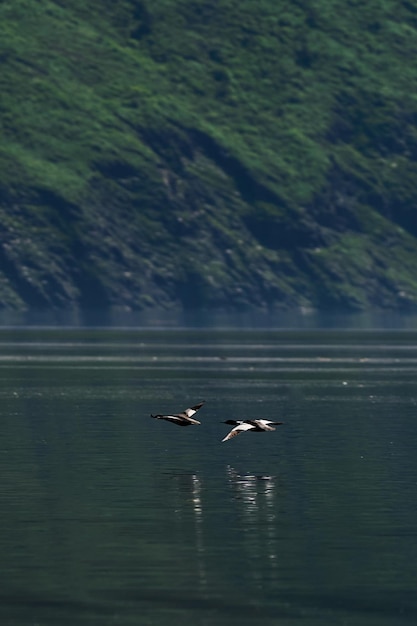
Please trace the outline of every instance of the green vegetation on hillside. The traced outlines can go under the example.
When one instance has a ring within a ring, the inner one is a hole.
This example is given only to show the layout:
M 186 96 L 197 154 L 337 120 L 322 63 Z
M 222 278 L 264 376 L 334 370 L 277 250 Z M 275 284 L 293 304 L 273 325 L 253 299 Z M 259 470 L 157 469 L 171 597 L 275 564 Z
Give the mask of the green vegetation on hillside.
M 87 0 L 4 0 L 0 5 L 0 124 L 2 136 L 0 147 L 0 304 L 4 307 L 146 307 L 150 306 L 277 307 L 310 306 L 321 308 L 414 307 L 417 302 L 417 221 L 414 216 L 417 192 L 417 71 L 411 61 L 417 54 L 417 8 L 409 1 L 371 0 L 367 3 L 317 0 L 289 4 L 278 0 Z

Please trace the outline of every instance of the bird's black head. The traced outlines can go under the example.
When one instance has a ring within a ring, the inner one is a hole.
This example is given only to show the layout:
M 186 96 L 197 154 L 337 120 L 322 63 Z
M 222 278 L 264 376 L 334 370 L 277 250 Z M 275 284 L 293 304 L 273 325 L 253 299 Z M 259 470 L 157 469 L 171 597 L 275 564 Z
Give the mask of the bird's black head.
M 237 421 L 235 420 L 229 420 L 231 419 L 224 421 L 223 423 L 231 425 L 236 425 L 237 423 Z

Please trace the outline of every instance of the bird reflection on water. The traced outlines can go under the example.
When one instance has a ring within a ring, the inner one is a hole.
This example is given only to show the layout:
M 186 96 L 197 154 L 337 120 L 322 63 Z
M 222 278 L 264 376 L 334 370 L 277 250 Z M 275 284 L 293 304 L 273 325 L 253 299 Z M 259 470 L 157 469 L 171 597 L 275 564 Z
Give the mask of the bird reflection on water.
M 265 571 L 263 566 L 257 569 L 256 562 L 261 563 L 266 556 L 272 570 L 277 566 L 277 545 L 278 541 L 276 511 L 277 477 L 270 475 L 241 474 L 229 465 L 226 469 L 229 483 L 233 493 L 232 497 L 239 505 L 238 512 L 241 517 L 239 524 L 243 538 L 242 544 L 247 553 L 247 558 L 254 564 L 251 568 L 254 579 L 261 583 L 263 576 L 259 573 Z
M 182 473 L 175 476 L 175 482 L 178 492 L 177 494 L 178 498 L 174 511 L 176 517 L 180 519 L 182 525 L 184 519 L 189 519 L 191 514 L 193 522 L 193 529 L 192 533 L 193 537 L 193 541 L 189 539 L 190 543 L 194 545 L 197 560 L 196 565 L 198 582 L 202 590 L 207 586 L 207 575 L 204 557 L 205 549 L 203 531 L 202 481 L 196 473 Z
M 185 531 L 187 545 L 192 552 L 191 565 L 196 586 L 204 595 L 209 592 L 212 585 L 210 572 L 220 549 L 222 553 L 239 554 L 239 560 L 242 564 L 242 569 L 253 584 L 262 586 L 275 579 L 280 566 L 278 556 L 280 538 L 279 533 L 279 503 L 277 499 L 279 492 L 279 481 L 277 477 L 269 474 L 249 474 L 241 473 L 228 464 L 224 469 L 222 485 L 208 476 L 202 477 L 196 473 L 171 473 L 174 488 L 166 496 L 172 498 L 174 521 L 172 531 L 179 541 L 183 543 Z M 238 532 L 231 531 L 225 545 L 224 523 L 228 519 L 234 519 L 233 526 Z M 213 533 L 213 520 L 215 520 L 219 532 Z M 224 565 L 226 571 L 229 564 Z
M 235 493 L 235 499 L 241 499 L 250 506 L 252 505 L 256 505 L 259 498 L 263 494 L 267 500 L 272 497 L 275 486 L 275 476 L 269 475 L 241 474 L 229 465 L 226 469 L 229 482 Z

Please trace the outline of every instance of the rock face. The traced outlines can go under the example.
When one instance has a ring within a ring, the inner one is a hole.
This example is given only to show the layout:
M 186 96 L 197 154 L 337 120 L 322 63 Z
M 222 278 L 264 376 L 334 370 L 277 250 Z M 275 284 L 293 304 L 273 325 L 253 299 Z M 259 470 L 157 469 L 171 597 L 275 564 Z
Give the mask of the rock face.
M 354 10 L 341 0 L 289 3 L 279 0 L 224 0 L 220 2 L 112 0 L 25 0 L 0 3 L 1 58 L 0 233 L 0 307 L 13 309 L 78 308 L 165 308 L 282 309 L 296 307 L 356 310 L 371 308 L 415 309 L 417 301 L 417 101 L 415 97 L 417 70 L 409 61 L 417 51 L 417 13 L 411 3 L 358 3 Z

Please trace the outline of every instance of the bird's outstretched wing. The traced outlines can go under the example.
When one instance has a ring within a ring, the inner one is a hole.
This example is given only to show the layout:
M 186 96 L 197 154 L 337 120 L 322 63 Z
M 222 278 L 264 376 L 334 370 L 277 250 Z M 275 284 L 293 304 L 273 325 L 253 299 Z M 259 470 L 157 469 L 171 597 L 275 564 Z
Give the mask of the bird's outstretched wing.
M 204 401 L 197 404 L 192 407 L 185 409 L 182 413 L 176 414 L 180 417 L 191 417 L 202 407 L 205 402 L 206 401 Z
M 247 424 L 249 423 L 242 422 L 233 428 L 228 434 L 222 441 L 223 442 L 228 440 L 242 433 L 243 432 L 253 429 L 255 427 L 251 424 Z

